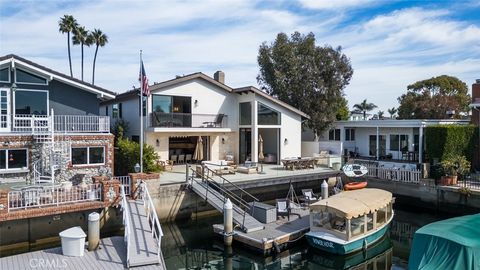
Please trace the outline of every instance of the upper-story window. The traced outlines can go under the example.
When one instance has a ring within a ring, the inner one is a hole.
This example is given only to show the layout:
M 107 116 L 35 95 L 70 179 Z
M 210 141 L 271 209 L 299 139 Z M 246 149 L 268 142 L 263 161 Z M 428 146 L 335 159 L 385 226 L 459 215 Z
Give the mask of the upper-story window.
M 329 130 L 329 140 L 334 141 L 340 141 L 340 129 L 333 129 Z
M 281 123 L 281 114 L 277 111 L 259 102 L 258 103 L 258 121 L 257 121 L 259 125 L 280 125 Z
M 240 116 L 239 123 L 241 125 L 251 125 L 252 113 L 252 109 L 251 102 L 243 102 L 239 104 L 239 112 Z
M 48 92 L 40 90 L 16 90 L 14 95 L 15 101 L 15 114 L 20 115 L 48 115 Z
M 14 80 L 18 83 L 31 84 L 43 85 L 47 85 L 47 79 L 41 77 L 28 72 L 24 71 L 20 69 L 16 69 L 15 75 L 16 80 Z
M 355 141 L 355 129 L 353 128 L 346 128 L 345 131 L 345 141 Z
M 112 107 L 112 117 L 115 118 L 122 118 L 122 103 L 117 103 L 119 104 L 113 104 Z
M 7 68 L 0 68 L 0 82 L 10 82 L 10 71 L 9 67 L 5 67 Z
M 160 95 L 152 95 L 152 111 L 159 113 L 187 113 L 187 114 L 191 113 L 191 97 L 174 96 Z

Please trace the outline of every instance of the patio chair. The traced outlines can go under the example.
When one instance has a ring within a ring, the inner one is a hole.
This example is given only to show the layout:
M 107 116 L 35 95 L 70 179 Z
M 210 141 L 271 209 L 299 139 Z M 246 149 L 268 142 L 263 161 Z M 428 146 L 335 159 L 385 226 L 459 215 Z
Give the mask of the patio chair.
M 316 202 L 319 198 L 319 196 L 314 193 L 312 189 L 302 189 L 303 198 L 306 203 L 309 204 L 313 202 Z
M 216 114 L 215 121 L 211 122 L 204 122 L 202 123 L 208 126 L 206 127 L 221 127 L 222 122 L 224 117 L 224 114 L 218 114 L 217 116 Z
M 290 215 L 291 211 L 289 201 L 288 199 L 277 199 L 276 202 L 276 210 L 277 220 L 279 216 L 287 216 L 287 219 L 290 220 Z
M 185 158 L 185 162 L 187 163 L 191 163 L 192 161 L 192 154 L 186 154 Z
M 178 160 L 178 156 L 176 155 L 171 155 L 170 160 L 171 160 L 173 165 L 176 165 L 174 164 L 178 162 L 177 158 Z
M 184 154 L 180 154 L 179 156 L 178 154 L 178 164 L 184 164 L 185 162 L 185 156 Z

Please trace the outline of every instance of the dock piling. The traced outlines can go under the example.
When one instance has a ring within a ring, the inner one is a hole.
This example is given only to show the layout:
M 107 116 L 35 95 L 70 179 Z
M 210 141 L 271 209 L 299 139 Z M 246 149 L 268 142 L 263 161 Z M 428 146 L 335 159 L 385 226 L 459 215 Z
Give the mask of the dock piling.
M 224 205 L 224 244 L 227 246 L 231 246 L 233 239 L 233 206 L 229 198 L 227 200 Z
M 88 215 L 88 235 L 87 233 L 88 239 L 88 250 L 91 251 L 96 250 L 99 245 L 100 229 L 99 223 L 100 217 L 100 216 L 97 212 L 93 212 Z

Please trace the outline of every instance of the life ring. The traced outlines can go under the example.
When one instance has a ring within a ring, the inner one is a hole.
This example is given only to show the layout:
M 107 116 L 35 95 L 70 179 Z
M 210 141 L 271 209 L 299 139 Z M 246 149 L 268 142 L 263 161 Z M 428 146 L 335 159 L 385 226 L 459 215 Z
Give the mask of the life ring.
M 361 182 L 351 182 L 344 185 L 344 189 L 347 190 L 355 190 L 365 188 L 367 186 L 367 182 L 365 181 Z

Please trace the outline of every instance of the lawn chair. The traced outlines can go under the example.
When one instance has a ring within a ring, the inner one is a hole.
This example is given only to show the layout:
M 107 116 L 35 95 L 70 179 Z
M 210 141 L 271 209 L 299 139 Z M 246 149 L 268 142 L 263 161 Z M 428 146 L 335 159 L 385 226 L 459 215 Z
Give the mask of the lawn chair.
M 307 202 L 308 206 L 310 203 L 315 202 L 320 198 L 314 193 L 312 189 L 302 189 L 303 198 L 306 204 Z
M 276 202 L 276 208 L 277 220 L 279 216 L 287 216 L 287 219 L 290 220 L 290 213 L 291 211 L 288 199 L 277 199 Z

